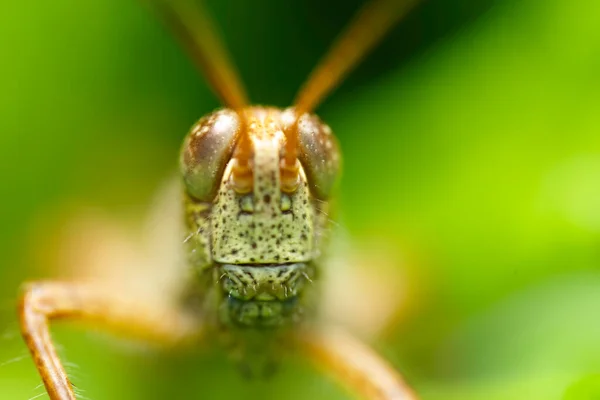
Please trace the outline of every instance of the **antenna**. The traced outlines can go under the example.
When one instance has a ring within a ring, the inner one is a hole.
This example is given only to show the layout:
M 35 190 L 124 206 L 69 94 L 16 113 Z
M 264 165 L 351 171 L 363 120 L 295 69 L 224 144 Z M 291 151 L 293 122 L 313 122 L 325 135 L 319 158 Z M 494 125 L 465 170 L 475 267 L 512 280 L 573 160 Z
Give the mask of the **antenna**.
M 231 61 L 227 52 L 217 33 L 214 23 L 199 1 L 183 0 L 143 0 L 151 5 L 169 28 L 173 31 L 188 52 L 194 62 L 207 79 L 212 89 L 224 105 L 235 110 L 240 110 L 248 105 L 247 96 L 236 69 Z
M 252 171 L 250 165 L 250 160 L 252 153 L 252 144 L 248 134 L 248 129 L 246 121 L 245 109 L 249 104 L 247 96 L 236 69 L 231 61 L 227 52 L 217 33 L 214 23 L 200 1 L 184 0 L 145 0 L 150 2 L 167 25 L 176 35 L 187 50 L 195 64 L 206 77 L 212 89 L 224 105 L 235 110 L 240 118 L 240 129 L 235 154 L 236 163 L 233 170 L 233 180 L 236 190 L 241 193 L 247 193 L 252 187 Z
M 380 40 L 391 28 L 402 17 L 414 6 L 418 3 L 418 0 L 372 0 L 367 2 L 336 40 L 330 50 L 315 68 L 297 95 L 295 103 L 298 112 L 312 112 L 323 100 Z
M 417 4 L 419 0 L 372 0 L 367 2 L 336 40 L 330 50 L 314 69 L 297 95 L 295 102 L 296 114 L 297 119 L 295 124 L 286 130 L 286 153 L 285 164 L 289 169 L 296 163 L 297 121 L 304 113 L 313 111 L 323 100 L 381 39 L 409 10 Z

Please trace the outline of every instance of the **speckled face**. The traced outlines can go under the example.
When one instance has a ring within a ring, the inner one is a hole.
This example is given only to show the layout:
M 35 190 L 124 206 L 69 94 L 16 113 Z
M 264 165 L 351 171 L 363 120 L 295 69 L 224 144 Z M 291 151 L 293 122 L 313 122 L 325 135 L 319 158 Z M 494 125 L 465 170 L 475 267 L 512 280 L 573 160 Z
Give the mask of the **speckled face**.
M 293 193 L 285 193 L 281 191 L 280 163 L 285 147 L 284 127 L 293 122 L 294 112 L 267 108 L 254 108 L 246 110 L 245 119 L 253 151 L 251 159 L 253 181 L 252 192 L 239 194 L 232 181 L 232 171 L 236 161 L 231 155 L 235 153 L 231 144 L 241 131 L 239 119 L 233 111 L 222 110 L 200 121 L 187 138 L 182 153 L 182 170 L 189 178 L 185 180 L 187 190 L 186 203 L 189 230 L 187 240 L 191 264 L 198 271 L 213 269 L 218 275 L 220 288 L 231 305 L 223 320 L 237 324 L 253 326 L 257 324 L 272 326 L 294 317 L 294 312 L 278 303 L 301 305 L 298 300 L 307 281 L 313 278 L 325 245 L 323 238 L 328 225 L 328 207 L 327 198 L 337 174 L 339 162 L 336 142 L 329 129 L 313 116 L 305 115 L 300 120 L 298 142 L 300 166 L 300 183 Z M 213 187 L 217 188 L 212 201 L 195 198 L 194 193 L 207 194 Z M 220 173 L 218 184 L 211 182 Z M 282 313 L 273 310 L 287 310 L 285 319 Z M 261 315 L 262 309 L 267 315 Z
M 212 258 L 219 263 L 238 264 L 265 264 L 309 261 L 317 255 L 313 253 L 314 245 L 314 213 L 309 203 L 310 194 L 304 173 L 301 169 L 301 184 L 295 192 L 290 194 L 282 194 L 280 187 L 280 152 L 284 139 L 284 135 L 273 116 L 266 112 L 249 121 L 249 131 L 254 150 L 253 174 L 254 178 L 253 192 L 246 195 L 237 194 L 230 183 L 231 175 L 231 163 L 225 171 L 212 214 Z

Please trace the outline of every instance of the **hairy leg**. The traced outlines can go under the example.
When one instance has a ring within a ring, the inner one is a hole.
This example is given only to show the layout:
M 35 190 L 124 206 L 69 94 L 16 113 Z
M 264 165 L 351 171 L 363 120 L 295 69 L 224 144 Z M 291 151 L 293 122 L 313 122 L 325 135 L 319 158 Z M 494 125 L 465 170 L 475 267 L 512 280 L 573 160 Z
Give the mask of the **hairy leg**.
M 51 339 L 49 328 L 50 321 L 58 319 L 71 319 L 101 325 L 129 336 L 170 346 L 177 345 L 199 338 L 201 331 L 195 320 L 173 308 L 152 306 L 123 292 L 111 287 L 84 283 L 58 282 L 46 281 L 26 284 L 19 303 L 19 316 L 22 335 L 30 351 L 51 400 L 72 400 L 76 398 L 71 384 L 61 363 Z
M 361 395 L 366 399 L 376 400 L 416 400 L 417 396 L 413 392 L 403 381 L 397 371 L 370 348 L 356 338 L 341 330 L 330 328 L 329 329 L 309 331 L 300 336 L 300 343 L 304 354 L 319 368 L 333 375 L 343 384 L 354 393 Z

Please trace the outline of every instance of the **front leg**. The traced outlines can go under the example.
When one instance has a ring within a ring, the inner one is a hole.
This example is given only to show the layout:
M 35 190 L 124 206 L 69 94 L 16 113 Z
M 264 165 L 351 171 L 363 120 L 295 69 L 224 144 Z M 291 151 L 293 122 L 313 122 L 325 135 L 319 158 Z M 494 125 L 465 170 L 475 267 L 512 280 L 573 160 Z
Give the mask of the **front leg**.
M 177 345 L 192 339 L 198 339 L 201 331 L 195 320 L 174 307 L 163 307 L 151 306 L 130 294 L 103 286 L 84 283 L 56 282 L 32 282 L 25 286 L 19 305 L 19 313 L 21 332 L 33 358 L 51 400 L 76 400 L 72 385 L 69 380 L 53 345 L 49 330 L 50 321 L 57 319 L 77 319 L 97 325 L 102 325 L 130 336 L 167 345 Z
M 332 375 L 349 390 L 365 399 L 374 400 L 417 400 L 417 397 L 409 386 L 405 383 L 400 375 L 393 367 L 374 351 L 355 337 L 344 331 L 331 327 L 302 332 L 299 337 L 300 345 L 303 354 L 319 368 Z

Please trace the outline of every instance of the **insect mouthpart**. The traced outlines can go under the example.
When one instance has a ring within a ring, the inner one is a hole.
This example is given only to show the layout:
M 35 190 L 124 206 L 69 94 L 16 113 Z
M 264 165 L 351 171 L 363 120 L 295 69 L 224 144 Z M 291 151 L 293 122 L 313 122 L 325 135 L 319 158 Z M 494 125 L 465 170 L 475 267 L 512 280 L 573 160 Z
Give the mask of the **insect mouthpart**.
M 243 265 L 223 264 L 218 267 L 218 274 L 220 274 L 220 288 L 227 297 L 221 306 L 221 318 L 223 322 L 232 323 L 237 326 L 256 327 L 273 327 L 285 325 L 296 320 L 302 311 L 301 302 L 304 287 L 311 282 L 314 275 L 314 268 L 309 263 L 291 263 L 275 265 Z
M 314 273 L 307 263 L 290 263 L 292 264 L 270 265 L 239 265 L 225 264 L 220 266 L 219 272 L 223 278 L 221 281 L 221 286 L 224 292 L 231 296 L 241 300 L 259 300 L 263 301 L 284 300 L 298 295 L 306 284 L 312 280 L 310 277 Z

